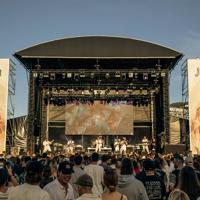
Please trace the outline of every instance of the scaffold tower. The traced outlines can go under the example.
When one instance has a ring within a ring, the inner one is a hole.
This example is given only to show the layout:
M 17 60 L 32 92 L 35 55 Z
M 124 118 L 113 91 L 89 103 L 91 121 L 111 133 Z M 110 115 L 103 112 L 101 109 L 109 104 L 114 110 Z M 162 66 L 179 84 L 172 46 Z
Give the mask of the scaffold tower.
M 10 118 L 11 119 L 14 118 L 15 110 L 14 101 L 15 103 L 15 96 L 16 80 L 16 65 L 13 60 L 10 59 L 9 62 L 9 74 L 8 91 L 8 102 L 7 113 L 8 123 Z M 13 147 L 13 137 L 7 130 L 7 135 L 6 139 L 7 141 L 6 143 L 7 149 L 11 147 Z
M 181 67 L 182 79 L 182 101 L 184 106 L 183 111 L 183 119 L 187 119 L 188 121 L 189 117 L 188 100 L 188 73 L 187 58 L 183 63 Z M 181 141 L 187 145 L 185 146 L 189 146 L 189 133 L 186 128 L 186 124 L 184 123 L 183 122 L 182 133 Z

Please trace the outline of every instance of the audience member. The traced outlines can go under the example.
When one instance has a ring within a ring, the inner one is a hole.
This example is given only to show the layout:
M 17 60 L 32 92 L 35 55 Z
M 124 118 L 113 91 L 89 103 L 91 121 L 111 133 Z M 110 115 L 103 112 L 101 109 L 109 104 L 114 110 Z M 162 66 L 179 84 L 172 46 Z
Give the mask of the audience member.
M 40 188 L 39 185 L 41 180 L 42 174 L 42 166 L 39 162 L 35 161 L 29 161 L 26 167 L 25 174 L 25 183 L 21 185 L 17 186 L 10 191 L 8 196 L 8 200 L 50 200 L 50 197 L 48 193 Z
M 155 161 L 154 161 L 150 159 L 147 159 L 143 161 L 143 166 L 145 173 L 142 177 L 141 175 L 139 180 L 142 181 L 146 189 L 149 200 L 164 200 L 166 196 L 166 190 L 163 179 L 157 175 L 156 176 L 155 169 Z
M 104 174 L 104 183 L 107 189 L 102 195 L 102 200 L 127 200 L 127 197 L 121 193 L 117 192 L 116 189 L 118 181 L 118 177 L 116 171 L 111 169 L 107 169 Z
M 169 196 L 168 200 L 190 200 L 187 194 L 181 190 L 177 189 L 176 189 L 172 191 Z
M 83 158 L 82 157 L 81 155 L 76 155 L 73 160 L 74 160 L 73 172 L 71 176 L 70 182 L 73 188 L 74 196 L 76 198 L 78 198 L 79 197 L 78 188 L 76 184 L 74 184 L 81 175 L 85 174 L 85 173 L 81 167 Z
M 93 183 L 93 188 L 92 190 L 94 194 L 98 194 L 100 197 L 103 192 L 103 177 L 104 171 L 103 167 L 97 165 L 98 160 L 99 158 L 99 154 L 95 152 L 95 153 L 92 154 L 91 158 L 92 160 L 90 164 L 86 166 L 85 166 L 84 170 L 88 175 L 92 177 Z
M 200 184 L 196 174 L 193 168 L 189 166 L 184 166 L 180 172 L 179 178 L 179 182 L 177 188 L 183 191 L 189 196 L 190 200 L 196 200 L 199 196 L 200 198 Z
M 128 200 L 148 200 L 148 198 L 145 187 L 144 186 L 141 181 L 138 180 L 134 177 L 133 172 L 133 168 L 132 161 L 128 158 L 124 158 L 122 161 L 121 169 L 121 173 L 119 177 L 118 182 L 117 191 L 127 196 Z
M 64 161 L 60 163 L 58 169 L 58 174 L 56 179 L 50 183 L 45 186 L 44 189 L 45 190 L 50 194 L 51 200 L 73 200 L 74 198 L 73 188 L 69 182 L 71 175 L 73 171 L 72 166 L 66 161 Z
M 98 194 L 92 192 L 93 185 L 93 181 L 91 177 L 89 175 L 85 174 L 83 175 L 82 175 L 77 179 L 76 183 L 78 187 L 79 197 L 75 200 L 101 200 L 101 199 Z

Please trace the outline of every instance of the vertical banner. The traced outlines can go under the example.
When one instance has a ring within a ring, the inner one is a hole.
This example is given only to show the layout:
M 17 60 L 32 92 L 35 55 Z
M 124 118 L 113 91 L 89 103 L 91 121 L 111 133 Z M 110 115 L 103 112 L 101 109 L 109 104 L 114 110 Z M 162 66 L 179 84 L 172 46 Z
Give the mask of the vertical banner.
M 0 59 L 0 153 L 4 153 L 2 152 L 5 151 L 6 147 L 6 132 L 7 114 L 7 107 L 8 93 L 8 89 L 9 71 L 9 59 Z
M 193 154 L 200 154 L 200 59 L 189 59 L 187 60 L 188 72 L 188 88 L 189 110 L 189 114 L 190 132 L 190 148 Z

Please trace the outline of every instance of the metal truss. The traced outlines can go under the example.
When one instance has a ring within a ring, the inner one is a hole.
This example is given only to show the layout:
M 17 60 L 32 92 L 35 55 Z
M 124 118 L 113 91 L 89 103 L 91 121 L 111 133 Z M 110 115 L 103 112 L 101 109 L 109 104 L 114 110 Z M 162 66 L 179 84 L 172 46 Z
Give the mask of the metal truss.
M 182 113 L 183 119 L 189 119 L 189 115 L 188 100 L 188 71 L 187 60 L 185 60 L 182 65 L 181 67 L 182 81 L 182 101 L 184 106 L 183 107 L 183 115 Z M 187 132 L 185 121 L 185 120 L 182 121 L 185 122 L 181 125 L 184 127 L 181 127 L 182 132 L 181 137 L 181 142 L 186 144 L 187 147 L 189 147 L 189 132 Z
M 9 74 L 8 91 L 8 100 L 7 115 L 8 119 L 10 119 L 14 118 L 15 110 L 14 101 L 15 103 L 15 97 L 16 81 L 16 65 L 10 58 L 9 63 Z M 13 136 L 8 132 L 7 131 L 6 138 L 6 145 L 7 149 L 11 149 L 9 148 L 13 146 Z

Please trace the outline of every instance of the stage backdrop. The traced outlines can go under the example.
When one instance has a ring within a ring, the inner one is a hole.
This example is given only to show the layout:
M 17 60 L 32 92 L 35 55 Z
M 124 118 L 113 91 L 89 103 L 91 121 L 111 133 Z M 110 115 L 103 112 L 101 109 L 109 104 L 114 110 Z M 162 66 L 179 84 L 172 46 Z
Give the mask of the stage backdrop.
M 6 144 L 6 131 L 7 113 L 7 107 L 8 93 L 8 89 L 9 71 L 9 59 L 0 59 L 0 152 L 1 154 L 4 150 L 5 152 Z
M 200 59 L 189 59 L 187 60 L 188 72 L 188 80 L 189 100 L 189 112 L 190 132 L 190 149 L 192 150 L 193 154 L 200 154 L 200 94 L 199 96 L 200 90 Z
M 49 122 L 64 122 L 65 130 L 65 135 L 133 135 L 133 106 L 129 105 L 125 102 L 115 103 L 110 103 L 104 104 L 99 101 L 95 101 L 94 104 L 80 104 L 78 105 L 74 103 L 72 104 L 68 104 L 64 107 L 58 107 L 51 105 L 50 110 Z

